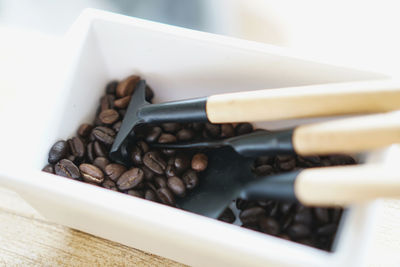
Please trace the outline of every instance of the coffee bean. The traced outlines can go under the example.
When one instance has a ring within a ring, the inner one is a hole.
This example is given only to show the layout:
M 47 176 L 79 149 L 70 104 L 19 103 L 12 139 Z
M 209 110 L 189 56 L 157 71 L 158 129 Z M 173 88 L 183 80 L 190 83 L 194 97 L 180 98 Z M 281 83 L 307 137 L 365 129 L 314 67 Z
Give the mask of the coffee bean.
M 226 138 L 233 137 L 235 135 L 235 131 L 233 126 L 230 124 L 222 124 L 221 127 L 221 136 L 222 138 Z
M 149 148 L 147 144 L 145 142 L 141 141 L 139 141 L 133 148 L 131 155 L 132 161 L 135 163 L 133 164 L 139 165 L 143 164 L 143 154 L 147 152 L 148 152 Z
M 316 218 L 319 222 L 324 223 L 324 224 L 329 222 L 329 214 L 328 209 L 324 208 L 321 208 L 317 207 L 313 209 L 314 213 L 314 214 Z
M 248 229 L 255 231 L 260 231 L 259 226 L 256 224 L 242 224 L 241 227 L 243 227 L 247 229 Z
M 147 135 L 145 140 L 149 143 L 153 143 L 157 141 L 162 132 L 162 129 L 159 127 L 155 127 L 151 128 L 151 129 Z
M 274 162 L 274 158 L 270 156 L 260 156 L 262 157 L 258 157 L 255 162 L 255 166 L 266 165 L 270 165 Z
M 142 169 L 144 173 L 144 178 L 148 181 L 154 180 L 153 179 L 153 178 L 155 174 L 155 173 L 145 166 L 142 166 Z
M 122 98 L 123 97 L 132 95 L 138 82 L 140 81 L 140 76 L 134 75 L 132 75 L 119 82 L 116 89 L 116 94 L 118 98 Z
M 276 235 L 279 234 L 280 230 L 280 227 L 278 223 L 275 219 L 272 218 L 262 217 L 259 222 L 259 226 L 262 232 L 272 235 Z
M 121 118 L 122 117 L 123 118 L 126 114 L 126 109 L 119 109 L 118 112 Z
M 191 164 L 190 160 L 189 159 L 186 155 L 180 154 L 179 154 L 174 158 L 173 163 L 177 172 L 180 173 L 184 172 L 185 171 L 190 168 Z
M 293 203 L 281 203 L 280 206 L 280 212 L 283 214 L 285 214 L 289 213 L 293 206 Z
M 114 94 L 116 93 L 116 89 L 118 85 L 118 81 L 114 81 L 116 80 L 109 82 L 106 86 L 106 94 Z
M 176 150 L 172 149 L 162 149 L 162 153 L 167 156 L 171 157 L 175 155 L 176 154 Z
M 175 143 L 177 140 L 175 136 L 171 134 L 163 134 L 165 133 L 161 134 L 161 135 L 158 140 L 158 143 Z
M 198 176 L 196 172 L 192 170 L 189 170 L 185 172 L 182 177 L 184 183 L 187 189 L 190 190 L 194 188 L 198 185 L 199 181 Z
M 68 140 L 69 148 L 72 155 L 76 157 L 78 160 L 83 158 L 85 154 L 86 150 L 85 146 L 82 140 L 78 137 L 73 137 L 73 138 Z
M 155 192 L 156 192 L 157 188 L 157 186 L 152 182 L 147 181 L 146 184 L 146 186 Z
M 110 163 L 108 159 L 105 157 L 98 157 L 93 161 L 93 165 L 94 165 L 99 168 L 104 172 L 105 172 L 105 167 Z
M 209 136 L 214 137 L 219 137 L 221 132 L 221 126 L 217 124 L 205 123 L 205 128 Z
M 129 195 L 140 198 L 144 198 L 144 194 L 143 191 L 137 190 L 128 190 L 127 193 Z
M 194 122 L 196 123 L 192 123 L 191 126 L 193 130 L 197 132 L 201 132 L 203 130 L 204 126 L 204 124 L 199 122 Z
M 208 159 L 206 155 L 202 153 L 198 153 L 194 155 L 192 159 L 191 164 L 192 169 L 199 172 L 204 171 L 207 167 L 208 163 Z
M 329 156 L 329 160 L 332 166 L 333 165 L 340 165 L 355 164 L 355 160 L 351 156 L 345 155 L 332 155 L 334 156 Z
M 170 123 L 164 123 L 161 125 L 164 131 L 170 133 L 175 133 L 183 127 L 178 123 L 174 123 L 172 122 Z
M 92 135 L 99 141 L 107 145 L 112 145 L 116 134 L 114 133 L 116 132 L 111 129 L 103 126 L 98 126 L 92 130 Z
M 104 180 L 104 176 L 103 172 L 99 168 L 94 165 L 85 163 L 84 163 L 79 166 L 79 169 L 84 180 L 85 181 L 90 183 L 101 184 Z
M 67 142 L 63 140 L 59 140 L 61 141 L 57 141 L 51 148 L 49 152 L 48 158 L 48 162 L 51 164 L 57 163 L 59 161 L 64 158 L 66 158 L 69 152 L 69 150 Z
M 309 228 L 305 225 L 297 223 L 289 227 L 287 231 L 288 234 L 291 238 L 296 240 L 299 239 L 308 237 L 311 233 L 310 228 Z
M 103 96 L 100 101 L 101 102 L 100 107 L 100 112 L 99 114 L 105 110 L 112 109 L 114 108 L 114 104 L 115 96 L 113 95 L 108 95 L 110 94 Z M 101 118 L 99 116 L 99 118 L 101 122 Z
M 102 185 L 104 188 L 109 189 L 114 191 L 118 191 L 118 190 L 114 181 L 111 180 L 106 178 L 103 182 Z
M 264 176 L 272 174 L 274 170 L 272 166 L 267 164 L 259 166 L 254 169 L 254 173 L 259 176 Z
M 88 144 L 86 148 L 87 159 L 89 162 L 93 162 L 96 156 L 95 155 L 93 146 L 93 142 L 92 142 L 88 143 Z
M 256 224 L 259 220 L 261 217 L 265 215 L 265 211 L 263 208 L 259 207 L 251 207 L 240 212 L 239 217 L 243 224 Z
M 116 181 L 121 175 L 127 171 L 126 167 L 120 164 L 114 163 L 110 163 L 112 164 L 108 164 L 105 168 L 105 173 L 107 177 L 114 181 Z
M 119 116 L 118 112 L 113 109 L 105 109 L 99 114 L 99 118 L 103 124 L 112 124 L 116 122 L 118 120 Z
M 171 191 L 167 188 L 161 188 L 157 190 L 157 195 L 161 202 L 167 205 L 174 206 L 175 204 L 175 200 L 173 195 Z
M 159 153 L 155 152 L 156 151 L 146 152 L 143 158 L 143 161 L 144 165 L 154 172 L 161 175 L 163 174 L 167 166 L 165 161 L 160 157 Z
M 114 131 L 118 133 L 121 127 L 122 123 L 122 121 L 117 121 L 119 122 L 114 123 L 112 127 Z
M 157 188 L 166 187 L 167 187 L 167 179 L 165 177 L 161 176 L 158 176 L 154 178 L 154 181 L 157 186 Z
M 104 146 L 100 143 L 101 142 L 96 141 L 93 144 L 93 150 L 96 156 L 99 157 L 107 157 L 108 153 Z
M 167 167 L 165 171 L 165 175 L 168 177 L 172 177 L 178 175 L 178 174 L 174 165 L 167 165 Z
M 143 180 L 144 174 L 142 170 L 138 168 L 132 168 L 121 175 L 117 181 L 117 185 L 120 190 L 127 190 L 136 187 Z
M 76 156 L 72 155 L 70 155 L 66 158 L 69 160 L 75 163 L 76 164 L 80 164 L 76 162 L 77 160 Z
M 127 108 L 131 99 L 131 98 L 130 94 L 129 96 L 126 96 L 122 98 L 118 99 L 114 101 L 114 105 L 116 108 L 123 109 Z
M 191 129 L 185 128 L 183 129 L 182 129 L 177 132 L 177 136 L 176 136 L 179 141 L 189 141 L 193 139 L 195 135 L 193 131 Z
M 42 170 L 42 171 L 54 174 L 54 169 L 53 165 L 49 164 L 45 166 Z
M 297 212 L 294 217 L 294 221 L 297 223 L 305 224 L 307 225 L 311 224 L 312 220 L 311 208 L 304 208 Z
M 293 170 L 296 166 L 296 160 L 295 158 L 291 156 L 281 155 L 282 156 L 277 156 L 275 160 L 275 163 L 278 168 L 284 171 L 288 171 Z
M 235 131 L 236 135 L 241 135 L 249 133 L 253 131 L 253 126 L 249 123 L 240 123 L 235 127 Z
M 234 215 L 232 210 L 228 207 L 220 214 L 222 215 L 219 215 L 218 220 L 223 221 L 229 223 L 233 223 L 236 219 L 235 215 Z
M 81 124 L 77 132 L 79 136 L 86 138 L 88 135 L 89 137 L 90 132 L 92 131 L 93 127 L 91 124 L 84 123 L 82 124 Z
M 144 199 L 145 198 L 146 200 L 155 201 L 153 202 L 158 202 L 158 198 L 156 193 L 152 190 L 148 189 L 149 190 L 146 190 Z
M 185 185 L 179 177 L 173 176 L 174 177 L 169 177 L 167 183 L 168 187 L 175 195 L 179 197 L 183 197 L 185 195 L 186 191 L 185 189 Z
M 323 226 L 322 226 L 318 228 L 316 233 L 320 235 L 326 236 L 328 235 L 332 235 L 336 232 L 337 226 L 336 224 L 328 224 Z
M 67 159 L 61 159 L 60 161 L 56 163 L 54 168 L 55 172 L 55 174 L 69 178 L 75 179 L 79 179 L 80 177 L 80 172 L 77 166 L 71 161 Z

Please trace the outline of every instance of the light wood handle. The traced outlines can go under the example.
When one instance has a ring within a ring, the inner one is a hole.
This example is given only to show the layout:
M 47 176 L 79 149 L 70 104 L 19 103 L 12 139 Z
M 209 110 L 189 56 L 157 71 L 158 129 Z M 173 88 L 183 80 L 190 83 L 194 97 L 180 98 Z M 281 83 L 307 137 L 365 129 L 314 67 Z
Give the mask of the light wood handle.
M 335 153 L 355 153 L 387 146 L 396 143 L 400 143 L 400 112 L 393 112 L 385 114 L 371 115 L 338 120 L 301 126 L 297 127 L 293 133 L 292 141 L 294 149 L 299 155 L 321 155 Z
M 378 198 L 396 198 L 400 197 L 400 172 L 399 168 L 385 166 L 383 165 L 363 165 L 359 166 L 347 166 L 339 167 L 317 168 L 304 170 L 300 173 L 295 181 L 294 188 L 295 194 L 298 200 L 306 205 L 331 206 L 343 206 L 351 204 L 358 203 Z
M 390 111 L 400 109 L 400 87 L 399 83 L 384 81 L 345 83 L 305 86 L 275 89 L 271 89 L 216 95 L 210 96 L 207 101 L 206 108 L 207 115 L 209 120 L 214 123 L 220 123 L 253 121 L 266 121 L 298 118 L 363 113 L 374 113 Z

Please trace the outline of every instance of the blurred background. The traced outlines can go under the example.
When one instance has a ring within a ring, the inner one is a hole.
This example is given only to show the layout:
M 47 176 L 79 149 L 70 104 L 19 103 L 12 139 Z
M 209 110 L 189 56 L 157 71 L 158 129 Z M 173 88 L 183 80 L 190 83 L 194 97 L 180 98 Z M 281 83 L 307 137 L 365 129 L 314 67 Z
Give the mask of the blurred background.
M 394 0 L 350 0 L 344 1 L 340 0 L 332 1 L 308 0 L 299 1 L 291 0 L 272 1 L 268 0 L 113 0 L 0 0 L 0 25 L 27 29 L 53 35 L 62 35 L 85 7 L 91 7 L 193 29 L 243 38 L 292 48 L 316 58 L 367 69 L 395 74 L 400 72 L 400 58 L 398 50 L 400 46 L 400 36 L 397 31 L 400 21 L 398 1 Z

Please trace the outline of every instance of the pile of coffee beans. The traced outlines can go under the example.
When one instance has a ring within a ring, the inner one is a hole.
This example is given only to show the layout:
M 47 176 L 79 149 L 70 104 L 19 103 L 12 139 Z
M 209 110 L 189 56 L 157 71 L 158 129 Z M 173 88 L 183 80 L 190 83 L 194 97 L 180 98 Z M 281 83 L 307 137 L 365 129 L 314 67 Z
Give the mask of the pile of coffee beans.
M 187 192 L 194 189 L 201 181 L 201 172 L 207 168 L 208 162 L 207 156 L 200 151 L 151 148 L 151 144 L 208 140 L 232 137 L 253 132 L 253 127 L 250 123 L 230 124 L 190 123 L 166 123 L 159 125 L 147 125 L 135 130 L 137 141 L 131 152 L 131 166 L 125 166 L 114 162 L 108 157 L 109 151 L 120 128 L 132 95 L 140 77 L 133 75 L 121 81 L 113 81 L 107 84 L 104 95 L 100 100 L 94 122 L 81 124 L 75 136 L 67 140 L 59 140 L 51 147 L 48 157 L 48 164 L 42 170 L 50 173 L 99 186 L 119 192 L 172 206 L 175 206 L 175 199 L 185 197 Z M 256 202 L 236 199 L 234 208 L 240 211 L 238 216 L 242 226 L 251 229 L 327 250 L 330 248 L 342 213 L 342 209 L 329 209 L 313 207 L 305 207 L 299 204 L 267 200 Z M 300 168 L 349 164 L 354 164 L 354 160 L 347 156 L 312 157 L 278 156 L 272 157 L 260 157 L 255 161 L 254 172 L 261 176 L 289 171 Z M 227 207 L 218 220 L 234 224 L 238 221 L 232 209 Z M 147 86 L 146 91 L 146 100 L 151 102 L 154 95 L 153 90 Z

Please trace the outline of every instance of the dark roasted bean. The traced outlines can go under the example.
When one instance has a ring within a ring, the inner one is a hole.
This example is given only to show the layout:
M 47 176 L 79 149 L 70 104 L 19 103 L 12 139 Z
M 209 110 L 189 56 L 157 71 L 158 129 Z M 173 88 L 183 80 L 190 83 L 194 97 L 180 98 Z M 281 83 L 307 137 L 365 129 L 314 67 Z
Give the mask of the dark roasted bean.
M 329 222 L 329 214 L 328 209 L 324 208 L 317 207 L 312 210 L 314 210 L 314 214 L 316 218 L 320 223 L 324 223 L 324 224 Z
M 51 165 L 52 164 L 56 163 L 62 159 L 67 157 L 69 152 L 69 150 L 67 142 L 63 140 L 59 140 L 61 141 L 57 141 L 51 148 L 48 157 L 48 161 Z
M 209 136 L 214 137 L 219 137 L 221 133 L 221 126 L 217 124 L 205 123 L 205 128 Z
M 116 96 L 107 94 L 108 95 L 103 96 L 100 101 L 100 113 L 98 114 L 101 114 L 101 112 L 108 109 L 112 109 L 114 106 L 114 101 L 115 97 Z M 99 116 L 100 122 L 101 120 Z
M 260 231 L 259 226 L 256 224 L 242 224 L 241 227 L 245 227 L 244 228 L 256 231 Z
M 153 179 L 153 178 L 155 174 L 155 173 L 145 166 L 142 166 L 142 169 L 144 173 L 144 178 L 148 181 L 154 180 Z
M 96 156 L 99 157 L 107 157 L 107 153 L 108 154 L 106 149 L 105 148 L 100 142 L 96 141 L 93 144 L 93 150 Z
M 143 164 L 143 160 L 142 159 L 143 153 L 141 149 L 137 146 L 132 147 L 131 158 L 134 164 L 137 165 L 141 165 Z
M 105 167 L 110 163 L 109 160 L 105 157 L 98 157 L 93 161 L 93 165 L 97 166 L 99 168 L 104 172 L 105 172 Z
M 89 162 L 93 162 L 95 158 L 94 148 L 92 147 L 94 147 L 93 142 L 92 142 L 88 143 L 88 144 L 86 148 L 87 159 Z
M 193 170 L 200 172 L 200 171 L 204 171 L 207 167 L 208 163 L 208 159 L 206 155 L 202 153 L 198 153 L 194 155 L 191 162 L 191 166 Z
M 294 221 L 297 223 L 305 224 L 307 225 L 311 224 L 312 218 L 311 209 L 309 208 L 305 208 L 298 211 L 297 212 L 294 217 Z
M 118 112 L 121 117 L 124 117 L 126 114 L 126 109 L 119 109 Z
M 167 165 L 167 167 L 165 171 L 165 175 L 168 177 L 172 177 L 178 175 L 176 169 L 174 165 Z
M 172 157 L 173 156 L 176 154 L 176 150 L 172 149 L 162 149 L 162 152 L 164 155 Z
M 45 166 L 42 170 L 42 171 L 54 174 L 54 169 L 53 165 L 49 164 Z
M 158 202 L 158 198 L 157 195 L 153 190 L 149 189 L 147 191 L 146 189 L 145 195 L 145 199 L 156 202 Z
M 174 133 L 180 130 L 182 127 L 179 123 L 175 123 L 171 122 L 172 123 L 163 123 L 161 126 L 165 132 L 172 133 Z
M 236 219 L 235 215 L 234 215 L 232 210 L 228 207 L 220 214 L 222 215 L 219 215 L 218 220 L 223 221 L 229 223 L 233 223 Z
M 336 232 L 337 226 L 336 224 L 328 224 L 323 226 L 322 226 L 317 229 L 316 233 L 319 235 L 323 235 L 325 236 L 334 234 Z
M 191 129 L 185 128 L 180 130 L 179 130 L 176 135 L 177 139 L 180 141 L 189 141 L 193 139 L 195 135 L 193 131 Z
M 161 175 L 163 174 L 167 166 L 166 163 L 157 152 L 151 151 L 144 154 L 143 161 L 144 165 L 154 172 Z
M 84 163 L 80 165 L 79 168 L 80 171 L 84 181 L 91 183 L 100 184 L 104 181 L 104 176 L 103 172 L 99 168 L 94 165 L 85 163 Z
M 161 135 L 158 140 L 159 143 L 175 143 L 177 140 L 175 136 L 171 134 L 161 134 Z
M 128 190 L 127 193 L 128 194 L 132 196 L 138 197 L 140 198 L 144 198 L 144 194 L 143 191 L 137 190 Z
M 241 123 L 237 125 L 236 124 L 235 131 L 236 135 L 241 135 L 249 133 L 253 131 L 253 126 L 249 123 Z
M 61 159 L 60 161 L 56 163 L 54 168 L 55 172 L 55 174 L 69 178 L 75 179 L 79 179 L 80 177 L 80 172 L 77 166 L 71 161 L 67 159 Z
M 114 102 L 114 105 L 116 108 L 123 109 L 127 108 L 131 99 L 131 96 L 125 96 L 125 97 L 118 99 L 117 98 Z M 122 114 L 121 116 L 123 116 Z
M 257 167 L 254 169 L 254 173 L 259 176 L 265 176 L 270 174 L 273 173 L 274 170 L 272 166 L 267 164 L 263 165 L 261 165 Z
M 279 234 L 280 230 L 280 227 L 277 221 L 273 218 L 262 217 L 259 222 L 259 226 L 262 232 L 272 235 L 276 235 Z
M 104 179 L 104 180 L 102 184 L 103 187 L 114 191 L 118 191 L 117 187 L 116 186 L 115 182 L 109 179 Z
M 126 167 L 120 164 L 114 163 L 110 163 L 112 164 L 108 164 L 105 168 L 105 173 L 107 177 L 114 181 L 116 181 L 123 173 L 127 171 Z
M 118 98 L 122 98 L 123 97 L 132 95 L 138 82 L 140 81 L 140 76 L 135 75 L 131 75 L 118 83 L 116 90 L 116 94 Z
M 118 112 L 113 109 L 105 109 L 99 114 L 99 118 L 102 123 L 105 124 L 112 124 L 116 122 L 118 120 L 119 116 Z
M 196 172 L 192 170 L 189 170 L 185 172 L 182 177 L 183 181 L 184 182 L 187 189 L 190 190 L 194 188 L 198 185 L 199 181 L 199 180 L 198 176 Z
M 144 175 L 142 170 L 138 168 L 133 168 L 125 172 L 119 177 L 117 181 L 117 185 L 120 190 L 127 190 L 133 188 L 135 188 L 138 184 L 142 182 L 143 178 Z
M 182 154 L 178 154 L 174 159 L 173 163 L 177 172 L 180 173 L 184 172 L 185 171 L 190 168 L 191 164 L 190 160 L 189 159 L 186 155 Z
M 287 232 L 288 234 L 291 238 L 296 240 L 308 237 L 311 233 L 310 228 L 309 229 L 306 225 L 300 224 L 296 223 L 298 224 L 294 224 L 288 228 Z
M 119 132 L 120 128 L 122 124 L 122 121 L 117 121 L 119 122 L 114 123 L 112 127 L 115 132 Z
M 92 130 L 92 135 L 99 141 L 107 145 L 112 145 L 114 141 L 115 135 L 115 131 L 109 128 L 102 126 L 98 126 Z
M 270 156 L 260 156 L 262 157 L 258 157 L 255 162 L 255 166 L 266 165 L 270 165 L 274 162 L 274 158 Z
M 331 165 L 341 165 L 354 164 L 355 162 L 354 158 L 350 157 L 352 156 L 344 155 L 334 155 L 329 157 L 329 162 L 330 160 Z
M 157 188 L 166 187 L 167 187 L 167 179 L 163 176 L 157 176 L 154 178 L 154 182 L 157 186 Z
M 167 183 L 169 189 L 177 196 L 182 197 L 186 194 L 185 185 L 179 177 L 173 176 L 174 177 L 169 177 Z
M 106 87 L 106 94 L 114 94 L 116 93 L 116 89 L 118 85 L 118 81 L 114 81 L 116 80 L 109 82 Z
M 239 217 L 243 224 L 256 224 L 259 220 L 261 217 L 265 215 L 265 211 L 263 208 L 259 207 L 251 207 L 240 212 Z
M 291 209 L 293 207 L 293 203 L 281 203 L 280 206 L 280 212 L 283 214 L 287 214 Z
M 90 132 L 92 131 L 93 127 L 91 124 L 83 123 L 85 124 L 81 124 L 77 132 L 79 136 L 86 138 L 88 135 L 89 137 Z
M 172 206 L 176 205 L 175 204 L 175 200 L 173 195 L 171 191 L 167 188 L 161 188 L 157 190 L 157 194 L 158 198 L 162 201 L 162 203 Z
M 71 154 L 77 159 L 81 159 L 84 157 L 86 150 L 85 146 L 82 140 L 78 137 L 73 137 L 73 138 L 68 140 L 69 148 Z
M 235 135 L 235 131 L 233 126 L 230 124 L 222 124 L 221 127 L 221 136 L 222 138 L 226 138 L 233 137 Z
M 153 127 L 147 135 L 145 140 L 149 143 L 153 143 L 157 141 L 160 136 L 162 132 L 161 128 L 159 127 Z
M 191 126 L 192 127 L 194 131 L 199 132 L 201 132 L 203 130 L 204 126 L 204 124 L 200 122 L 194 122 L 196 123 L 192 123 Z

